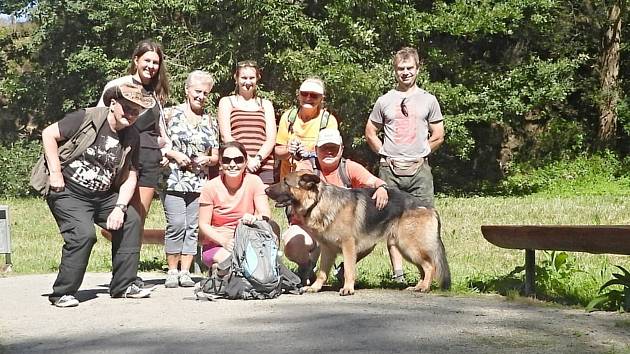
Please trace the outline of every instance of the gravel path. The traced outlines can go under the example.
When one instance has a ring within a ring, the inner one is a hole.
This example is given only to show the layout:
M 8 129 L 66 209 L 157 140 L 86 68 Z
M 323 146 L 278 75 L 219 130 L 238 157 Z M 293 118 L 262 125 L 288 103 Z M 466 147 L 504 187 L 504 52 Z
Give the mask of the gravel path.
M 78 296 L 82 303 L 76 308 L 60 309 L 50 305 L 46 297 L 57 274 L 0 277 L 0 353 L 307 353 L 416 353 L 421 352 L 444 353 L 630 353 L 630 314 L 597 312 L 589 314 L 579 310 L 546 306 L 526 301 L 509 301 L 499 296 L 481 296 L 467 297 L 418 294 L 394 290 L 360 290 L 352 297 L 339 297 L 334 290 L 300 296 L 284 295 L 275 300 L 257 301 L 194 301 L 191 288 L 167 289 L 163 287 L 164 274 L 142 274 L 145 281 L 159 284 L 149 299 L 110 299 L 106 286 L 109 281 L 109 273 L 88 273 Z

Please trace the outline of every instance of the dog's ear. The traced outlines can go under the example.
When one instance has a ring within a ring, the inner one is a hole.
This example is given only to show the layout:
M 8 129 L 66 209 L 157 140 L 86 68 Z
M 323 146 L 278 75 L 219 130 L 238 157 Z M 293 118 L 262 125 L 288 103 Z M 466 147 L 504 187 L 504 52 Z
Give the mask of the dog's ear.
M 320 181 L 320 180 L 319 176 L 312 174 L 305 174 L 301 176 L 300 175 L 299 186 L 304 189 L 311 190 L 316 188 Z

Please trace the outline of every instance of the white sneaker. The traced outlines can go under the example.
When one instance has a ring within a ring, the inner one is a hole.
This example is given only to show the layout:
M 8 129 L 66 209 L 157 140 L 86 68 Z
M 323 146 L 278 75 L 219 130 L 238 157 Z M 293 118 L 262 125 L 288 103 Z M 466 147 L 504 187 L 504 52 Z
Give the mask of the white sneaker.
M 179 273 L 179 285 L 183 287 L 192 287 L 196 284 L 195 283 L 192 279 L 189 272 L 187 271 L 183 271 Z
M 136 284 L 132 284 L 124 292 L 122 297 L 127 298 L 134 298 L 136 299 L 149 297 L 151 295 L 151 291 L 152 290 L 139 288 Z
M 75 307 L 79 305 L 79 302 L 74 296 L 70 295 L 63 295 L 62 297 L 57 300 L 54 304 L 54 306 L 62 308 L 71 307 Z
M 166 279 L 164 285 L 167 288 L 174 288 L 178 287 L 179 283 L 179 274 L 176 268 L 168 271 Z

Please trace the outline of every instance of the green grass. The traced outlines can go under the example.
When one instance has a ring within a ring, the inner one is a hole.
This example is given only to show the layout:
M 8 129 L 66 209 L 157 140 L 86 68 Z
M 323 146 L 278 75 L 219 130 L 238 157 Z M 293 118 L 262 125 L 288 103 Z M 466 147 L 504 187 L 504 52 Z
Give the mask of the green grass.
M 488 224 L 627 224 L 630 216 L 630 199 L 622 196 L 590 196 L 556 197 L 534 195 L 525 197 L 481 197 L 463 198 L 441 197 L 436 201 L 443 223 L 442 236 L 446 248 L 453 279 L 453 294 L 468 294 L 482 292 L 496 292 L 513 297 L 522 282 L 523 273 L 509 275 L 514 269 L 524 264 L 524 251 L 498 248 L 485 241 L 480 232 L 480 225 Z M 0 204 L 9 204 L 11 214 L 12 256 L 14 274 L 43 273 L 57 271 L 62 244 L 57 228 L 45 202 L 40 199 L 11 199 L 0 200 Z M 539 293 L 539 297 L 564 304 L 584 306 L 596 294 L 599 287 L 609 278 L 615 263 L 630 269 L 630 260 L 627 256 L 569 253 L 569 263 L 574 267 L 565 275 L 557 275 L 557 283 L 546 288 L 544 293 Z M 383 245 L 379 245 L 374 252 L 359 264 L 358 287 L 397 287 L 389 280 L 390 268 L 387 252 Z M 101 272 L 109 271 L 111 266 L 110 243 L 100 236 L 88 265 L 88 271 Z M 144 270 L 161 269 L 165 262 L 162 245 L 144 245 L 141 254 L 141 266 Z M 146 224 L 147 228 L 159 228 L 164 226 L 164 215 L 159 201 L 155 201 Z M 417 270 L 411 264 L 405 264 L 407 281 L 417 281 Z M 549 254 L 537 251 L 537 265 L 544 266 Z M 274 215 L 284 229 L 286 223 L 282 211 L 276 210 Z

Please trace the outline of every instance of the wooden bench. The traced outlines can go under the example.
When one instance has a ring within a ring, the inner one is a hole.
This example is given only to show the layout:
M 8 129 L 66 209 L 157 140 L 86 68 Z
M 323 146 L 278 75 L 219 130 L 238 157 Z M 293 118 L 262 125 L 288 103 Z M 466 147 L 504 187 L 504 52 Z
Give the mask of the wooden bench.
M 164 239 L 165 229 L 144 229 L 142 237 L 142 244 L 164 244 Z M 201 259 L 201 247 L 198 247 L 198 252 L 193 263 L 191 272 L 196 273 L 201 273 L 208 269 L 203 263 Z M 103 230 L 101 230 L 101 235 L 111 242 L 111 235 Z
M 525 266 L 526 274 L 524 291 L 526 295 L 531 296 L 535 294 L 535 250 L 584 252 L 598 254 L 606 253 L 611 254 L 630 255 L 630 225 L 599 226 L 581 225 L 542 225 L 538 226 L 522 225 L 481 225 L 481 232 L 486 240 L 499 247 L 511 249 L 525 249 Z

